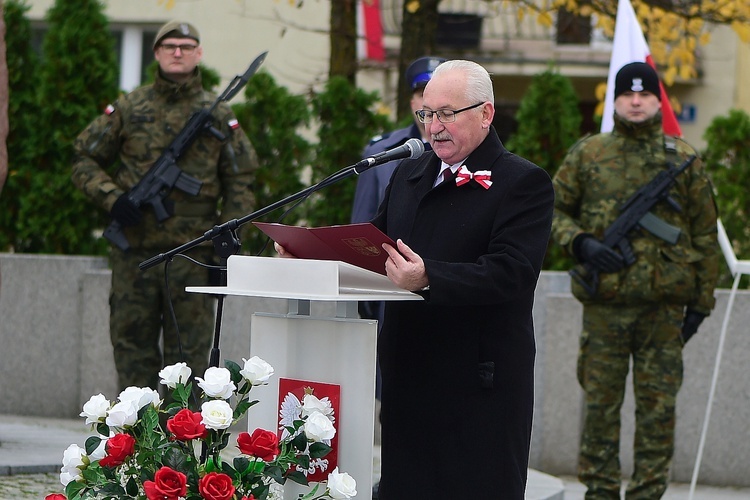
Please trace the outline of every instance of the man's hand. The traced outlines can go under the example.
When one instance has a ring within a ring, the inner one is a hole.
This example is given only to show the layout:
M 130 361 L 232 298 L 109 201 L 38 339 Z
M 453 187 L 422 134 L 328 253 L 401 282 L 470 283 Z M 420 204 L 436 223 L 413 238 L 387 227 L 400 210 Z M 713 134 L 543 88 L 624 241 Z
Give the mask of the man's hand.
M 388 278 L 395 284 L 401 288 L 411 291 L 417 291 L 426 287 L 429 283 L 424 264 L 422 258 L 400 239 L 397 242 L 397 249 L 388 244 L 383 244 L 382 246 L 389 256 L 386 261 L 385 268 Z
M 587 237 L 581 244 L 580 249 L 581 259 L 584 263 L 588 263 L 600 272 L 610 273 L 614 273 L 624 268 L 625 264 L 624 260 L 621 255 L 616 252 L 593 237 Z
M 124 226 L 136 226 L 141 222 L 143 215 L 141 211 L 128 197 L 127 193 L 124 193 L 117 198 L 111 209 L 110 213 L 112 217 Z
M 684 318 L 680 337 L 683 343 L 683 345 L 687 343 L 690 338 L 694 335 L 705 318 L 705 315 L 695 311 L 687 310 Z
M 290 252 L 285 248 L 283 246 L 276 242 L 274 242 L 274 248 L 281 258 L 296 258 L 296 256 Z

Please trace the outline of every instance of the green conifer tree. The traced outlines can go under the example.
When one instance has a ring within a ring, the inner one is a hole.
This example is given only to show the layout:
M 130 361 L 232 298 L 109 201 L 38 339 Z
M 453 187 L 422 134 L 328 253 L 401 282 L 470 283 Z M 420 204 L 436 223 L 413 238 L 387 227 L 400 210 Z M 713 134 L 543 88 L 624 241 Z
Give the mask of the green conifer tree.
M 354 86 L 344 78 L 336 76 L 328 81 L 323 92 L 313 95 L 312 106 L 314 115 L 319 122 L 316 155 L 313 165 L 313 182 L 318 182 L 341 169 L 354 164 L 360 159 L 362 151 L 370 139 L 376 134 L 394 127 L 388 117 L 373 110 L 379 99 L 378 92 L 367 92 Z M 352 176 L 337 183 L 326 187 L 316 194 L 309 218 L 309 225 L 328 225 L 349 223 L 356 184 L 356 177 Z
M 118 96 L 118 68 L 115 53 L 115 41 L 110 31 L 103 4 L 97 0 L 57 0 L 46 14 L 49 29 L 43 42 L 43 60 L 41 68 L 39 102 L 43 104 L 38 123 L 40 129 L 39 140 L 35 142 L 37 156 L 34 163 L 35 172 L 31 178 L 29 192 L 21 201 L 19 213 L 21 250 L 35 253 L 89 254 L 104 253 L 107 245 L 96 232 L 106 226 L 105 214 L 93 206 L 71 183 L 70 173 L 73 156 L 72 143 L 84 127 Z
M 582 118 L 578 105 L 578 99 L 570 79 L 550 68 L 545 72 L 535 75 L 521 102 L 516 117 L 518 129 L 507 143 L 508 150 L 528 159 L 546 170 L 552 178 L 555 174 L 567 151 L 579 139 Z M 544 263 L 544 269 L 557 270 L 568 269 L 574 263 L 557 244 L 550 243 Z
M 6 28 L 6 51 L 9 79 L 9 133 L 7 141 L 9 164 L 7 181 L 0 199 L 0 251 L 16 250 L 18 246 L 17 237 L 19 225 L 19 199 L 30 192 L 30 180 L 35 171 L 34 164 L 35 151 L 33 147 L 34 139 L 40 132 L 40 109 L 37 98 L 39 59 L 32 46 L 32 35 L 31 24 L 26 14 L 30 7 L 23 1 L 9 0 L 4 3 L 4 17 Z
M 705 132 L 703 137 L 707 144 L 707 148 L 702 154 L 706 169 L 714 184 L 719 214 L 728 236 L 732 241 L 735 252 L 741 260 L 750 258 L 750 226 L 746 223 L 750 212 L 750 197 L 746 189 L 750 182 L 750 115 L 743 110 L 733 109 L 727 115 L 714 118 Z M 731 280 L 727 272 L 722 281 L 722 286 L 731 287 Z
M 246 101 L 232 106 L 241 125 L 253 145 L 258 157 L 260 166 L 256 176 L 254 190 L 257 211 L 304 189 L 302 175 L 304 168 L 308 166 L 312 149 L 310 143 L 299 133 L 310 123 L 311 115 L 305 96 L 291 94 L 285 87 L 280 87 L 269 73 L 262 71 L 250 78 L 244 93 Z M 262 232 L 252 226 L 243 228 L 243 247 L 251 254 L 271 255 L 275 253 Z M 271 222 L 281 221 L 286 224 L 296 224 L 305 217 L 307 204 L 303 203 L 296 207 L 291 204 L 271 212 L 256 220 Z

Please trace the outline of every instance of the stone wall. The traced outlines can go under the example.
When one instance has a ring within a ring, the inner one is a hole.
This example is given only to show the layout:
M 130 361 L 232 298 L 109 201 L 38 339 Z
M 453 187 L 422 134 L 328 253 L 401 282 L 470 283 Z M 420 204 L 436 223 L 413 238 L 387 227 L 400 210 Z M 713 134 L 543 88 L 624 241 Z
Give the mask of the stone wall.
M 108 336 L 108 298 L 110 273 L 103 258 L 36 255 L 0 254 L 0 337 L 2 344 L 0 351 L 0 414 L 74 418 L 91 395 L 101 392 L 111 399 L 117 395 L 113 356 Z M 555 475 L 574 475 L 583 413 L 582 394 L 575 377 L 578 336 L 581 325 L 581 305 L 570 295 L 568 273 L 544 272 L 539 282 L 534 311 L 537 339 L 535 414 L 530 467 Z M 746 369 L 750 353 L 750 340 L 746 326 L 750 320 L 750 292 L 740 291 L 735 300 L 722 351 L 720 368 L 701 466 L 700 483 L 718 485 L 750 486 L 747 468 L 750 458 L 750 381 Z M 729 290 L 717 290 L 717 307 L 685 349 L 685 379 L 679 396 L 673 479 L 682 483 L 691 481 L 717 357 L 720 333 L 728 302 Z M 249 356 L 249 321 L 254 312 L 284 313 L 288 310 L 286 300 L 240 297 L 226 297 L 221 333 L 221 357 L 238 361 Z M 632 471 L 632 446 L 634 423 L 632 390 L 629 385 L 623 412 L 621 461 L 625 475 Z M 312 303 L 313 314 L 333 315 L 334 303 Z M 159 267 L 144 272 L 161 272 Z

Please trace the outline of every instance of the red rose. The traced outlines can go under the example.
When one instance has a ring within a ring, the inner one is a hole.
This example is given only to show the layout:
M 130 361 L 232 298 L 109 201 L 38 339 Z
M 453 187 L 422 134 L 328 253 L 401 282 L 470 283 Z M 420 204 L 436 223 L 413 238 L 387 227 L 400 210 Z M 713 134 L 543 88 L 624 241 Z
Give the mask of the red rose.
M 265 461 L 269 461 L 279 454 L 278 438 L 276 433 L 258 428 L 251 435 L 246 432 L 238 433 L 237 443 L 241 453 L 248 455 L 257 457 Z
M 176 500 L 180 497 L 184 497 L 187 492 L 187 482 L 186 475 L 167 467 L 162 467 L 156 473 L 153 481 L 144 481 L 144 490 L 148 500 Z
M 56 493 L 55 494 L 51 494 L 46 496 L 44 500 L 67 500 L 66 496 L 62 494 Z
M 235 490 L 231 477 L 223 473 L 210 472 L 199 480 L 199 491 L 202 497 L 206 500 L 229 500 L 234 496 Z
M 254 494 L 253 496 L 252 494 L 248 497 L 249 496 L 244 496 L 243 495 L 242 500 L 255 500 Z
M 170 419 L 168 420 L 166 425 L 168 430 L 172 433 L 177 440 L 185 441 L 200 438 L 204 438 L 208 435 L 208 431 L 202 421 L 202 416 L 200 412 L 194 412 L 188 409 L 182 409 Z
M 124 433 L 119 433 L 107 440 L 105 447 L 107 455 L 99 461 L 100 465 L 108 467 L 115 467 L 120 465 L 124 462 L 126 458 L 134 453 L 135 440 L 131 435 Z

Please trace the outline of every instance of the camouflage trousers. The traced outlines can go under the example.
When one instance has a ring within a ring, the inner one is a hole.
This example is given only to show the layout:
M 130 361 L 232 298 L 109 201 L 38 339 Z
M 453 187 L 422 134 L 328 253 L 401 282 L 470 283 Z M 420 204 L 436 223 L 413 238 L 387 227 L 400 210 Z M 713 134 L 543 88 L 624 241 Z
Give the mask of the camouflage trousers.
M 683 306 L 653 304 L 635 306 L 585 305 L 578 361 L 578 380 L 585 393 L 585 417 L 579 457 L 578 472 L 579 479 L 587 488 L 585 499 L 620 499 L 621 470 L 619 456 L 620 434 L 620 415 L 630 363 L 632 357 L 636 425 L 634 444 L 634 470 L 626 492 L 626 500 L 652 500 L 660 498 L 666 490 L 674 449 L 675 408 L 677 395 L 683 379 L 682 344 L 679 337 L 683 315 Z
M 112 278 L 110 298 L 110 333 L 120 390 L 129 386 L 150 387 L 158 390 L 158 372 L 165 366 L 184 361 L 191 367 L 193 375 L 202 376 L 206 368 L 213 339 L 215 299 L 206 294 L 184 292 L 185 286 L 206 286 L 208 282 L 208 270 L 178 256 L 168 266 L 168 290 L 165 281 L 165 267 L 164 263 L 141 272 L 138 265 L 159 252 L 132 249 L 126 254 L 113 247 L 110 256 Z M 201 248 L 192 250 L 189 255 L 200 262 L 210 262 L 214 251 Z M 177 326 L 177 330 L 169 307 L 170 294 Z

